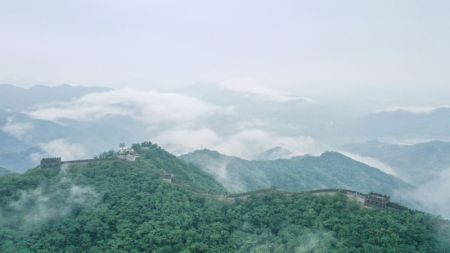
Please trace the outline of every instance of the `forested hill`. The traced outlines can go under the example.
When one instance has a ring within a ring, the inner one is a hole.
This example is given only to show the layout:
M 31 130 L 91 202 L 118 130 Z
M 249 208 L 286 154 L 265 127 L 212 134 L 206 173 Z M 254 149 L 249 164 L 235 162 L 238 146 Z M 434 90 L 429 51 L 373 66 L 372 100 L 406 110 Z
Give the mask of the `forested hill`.
M 450 252 L 449 225 L 437 217 L 408 211 L 396 211 L 362 208 L 356 203 L 339 194 L 334 196 L 315 196 L 311 194 L 284 194 L 273 190 L 232 201 L 213 197 L 222 195 L 224 190 L 218 183 L 195 167 L 187 164 L 156 146 L 147 143 L 133 146 L 139 156 L 135 161 L 114 160 L 102 160 L 59 168 L 35 168 L 25 173 L 0 178 L 0 253 L 28 252 L 213 252 Z M 117 153 L 110 152 L 100 155 L 101 158 L 116 157 Z
M 188 162 L 195 164 L 211 175 L 224 185 L 229 191 L 236 192 L 255 190 L 275 186 L 291 191 L 303 191 L 327 188 L 344 188 L 366 193 L 373 191 L 387 194 L 392 196 L 395 191 L 409 189 L 411 186 L 397 178 L 383 172 L 377 169 L 351 159 L 337 152 L 326 152 L 319 156 L 302 156 L 289 159 L 285 159 L 257 161 L 246 160 L 235 157 L 227 156 L 214 151 L 206 150 L 201 150 L 179 157 Z
M 198 192 L 221 193 L 227 192 L 226 191 L 223 186 L 207 174 L 194 165 L 177 158 L 176 156 L 166 151 L 157 145 L 146 141 L 145 143 L 132 145 L 132 150 L 138 158 L 133 163 L 129 163 L 128 165 L 141 169 L 149 170 L 147 171 L 161 177 L 169 176 L 173 178 L 172 182 L 175 184 L 182 184 L 186 187 L 188 186 Z M 113 151 L 108 151 L 98 156 L 97 158 L 116 158 L 118 154 Z
M 6 175 L 13 173 L 12 172 L 4 168 L 0 167 L 0 177 Z

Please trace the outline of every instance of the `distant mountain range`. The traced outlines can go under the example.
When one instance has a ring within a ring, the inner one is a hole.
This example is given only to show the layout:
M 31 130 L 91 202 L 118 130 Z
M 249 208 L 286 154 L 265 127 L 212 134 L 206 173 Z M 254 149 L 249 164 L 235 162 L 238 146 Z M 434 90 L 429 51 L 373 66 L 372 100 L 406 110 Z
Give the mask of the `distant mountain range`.
M 69 85 L 51 86 L 37 85 L 30 88 L 24 88 L 7 84 L 0 84 L 0 109 L 4 109 L 16 111 L 20 111 L 38 104 L 47 104 L 55 102 L 66 102 L 72 99 L 94 92 L 102 92 L 110 90 L 109 88 L 101 87 L 95 87 L 73 86 Z
M 180 158 L 197 166 L 214 177 L 218 181 L 224 185 L 226 189 L 232 192 L 237 192 L 254 190 L 271 187 L 277 187 L 291 191 L 301 191 L 328 188 L 341 188 L 354 190 L 367 193 L 373 191 L 382 193 L 392 195 L 397 191 L 410 189 L 411 186 L 399 179 L 383 172 L 377 169 L 351 159 L 337 152 L 326 152 L 319 156 L 302 156 L 285 159 L 252 161 L 224 155 L 214 151 L 208 150 L 199 150 L 188 154 L 180 156 Z
M 450 108 L 446 107 L 441 107 L 433 110 L 421 112 L 417 112 L 399 109 L 391 111 L 382 111 L 370 114 L 355 122 L 353 126 L 349 126 L 349 130 L 348 134 L 350 134 L 367 138 L 378 138 L 382 137 L 400 139 L 429 139 L 450 140 Z
M 284 158 L 290 158 L 293 154 L 291 151 L 285 148 L 278 146 L 277 145 L 276 147 L 269 149 L 258 154 L 254 157 L 254 160 L 274 160 Z
M 66 159 L 81 158 L 89 158 L 102 151 L 117 146 L 119 142 L 130 141 L 136 141 L 143 138 L 145 126 L 127 116 L 117 116 L 97 121 L 80 121 L 64 119 L 57 122 L 33 118 L 28 112 L 34 108 L 46 104 L 55 104 L 68 102 L 94 92 L 106 92 L 112 89 L 100 87 L 88 87 L 64 85 L 51 87 L 47 86 L 35 86 L 31 88 L 23 88 L 11 85 L 0 85 L 0 165 L 15 171 L 23 171 L 29 168 L 36 166 L 41 156 L 62 156 Z M 67 150 L 67 146 L 55 146 L 61 144 L 75 145 L 80 150 Z M 122 126 L 126 121 L 126 127 Z M 50 143 L 50 149 L 46 148 Z
M 126 141 L 135 141 L 142 138 L 144 126 L 135 121 L 119 117 L 113 117 L 109 119 L 98 122 L 90 122 L 66 121 L 61 124 L 49 121 L 32 119 L 22 114 L 8 114 L 14 117 L 14 124 L 31 126 L 31 128 L 17 137 L 0 129 L 0 165 L 18 171 L 23 171 L 38 164 L 37 156 L 63 156 L 64 159 L 89 158 L 100 152 L 116 147 L 120 143 Z M 122 126 L 126 121 L 126 127 Z M 76 151 L 70 148 L 76 148 Z
M 442 171 L 450 169 L 450 142 L 434 141 L 410 145 L 401 145 L 384 143 L 379 141 L 371 141 L 367 142 L 347 145 L 344 148 L 354 153 L 361 155 L 375 158 L 391 166 L 400 177 L 403 178 L 413 184 L 419 185 L 428 181 L 433 178 L 438 177 Z
M 28 146 L 13 136 L 10 135 L 0 130 L 0 153 L 5 152 L 15 152 L 23 150 L 27 148 L 28 148 Z

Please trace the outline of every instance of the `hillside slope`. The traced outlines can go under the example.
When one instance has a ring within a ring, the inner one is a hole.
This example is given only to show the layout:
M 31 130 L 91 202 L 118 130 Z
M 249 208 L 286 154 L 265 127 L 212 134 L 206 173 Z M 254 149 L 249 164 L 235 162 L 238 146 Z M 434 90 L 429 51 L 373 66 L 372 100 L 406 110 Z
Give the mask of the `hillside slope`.
M 220 252 L 447 252 L 450 246 L 446 236 L 450 231 L 449 225 L 432 216 L 406 211 L 393 211 L 361 208 L 356 202 L 349 201 L 344 195 L 328 196 L 314 196 L 310 194 L 289 195 L 274 191 L 249 196 L 246 200 L 222 201 L 215 197 L 223 193 L 222 188 L 210 178 L 195 167 L 191 166 L 153 145 L 133 145 L 140 156 L 135 162 L 116 160 L 102 160 L 70 166 L 64 169 L 33 169 L 23 174 L 0 179 L 0 252 Z M 174 182 L 165 181 L 161 175 L 174 174 Z M 102 158 L 114 156 L 113 152 L 102 154 Z
M 340 188 L 349 189 L 362 192 L 368 192 L 373 191 L 391 195 L 397 190 L 406 189 L 411 187 L 402 181 L 375 168 L 370 167 L 362 163 L 353 160 L 337 152 L 326 152 L 319 156 L 305 156 L 267 161 L 252 161 L 224 155 L 214 151 L 206 150 L 201 150 L 179 157 L 198 166 L 218 180 L 231 192 L 249 191 L 276 186 L 291 191 L 301 191 L 326 188 Z
M 12 172 L 4 168 L 0 167 L 0 177 L 3 176 L 7 175 L 12 173 Z

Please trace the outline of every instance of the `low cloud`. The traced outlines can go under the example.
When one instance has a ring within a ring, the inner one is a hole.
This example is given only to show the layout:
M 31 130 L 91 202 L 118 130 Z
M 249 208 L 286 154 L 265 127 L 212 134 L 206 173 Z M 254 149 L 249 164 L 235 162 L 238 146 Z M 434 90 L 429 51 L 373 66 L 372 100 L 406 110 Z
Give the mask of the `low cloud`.
M 380 110 L 379 110 L 374 113 L 391 112 L 406 112 L 414 114 L 429 114 L 434 112 L 439 109 L 449 109 L 450 105 L 443 105 L 439 106 L 434 106 L 436 107 L 428 106 L 398 106 Z
M 275 102 L 290 102 L 294 101 L 299 102 L 311 102 L 312 100 L 308 98 L 294 95 L 289 93 L 262 86 L 258 84 L 254 80 L 250 79 L 238 79 L 236 80 L 232 80 L 223 82 L 219 85 L 222 89 L 245 94 L 259 97 L 263 99 Z
M 280 146 L 290 150 L 294 155 L 315 154 L 319 154 L 326 150 L 326 147 L 311 137 L 297 136 L 291 136 L 279 135 L 270 131 L 260 129 L 256 129 L 241 130 L 231 134 L 220 136 L 211 129 L 202 128 L 200 129 L 178 130 L 169 130 L 161 133 L 153 139 L 159 144 L 171 152 L 178 154 L 190 152 L 197 149 L 206 148 L 219 151 L 224 154 L 229 155 L 236 156 L 247 159 L 251 159 L 256 155 L 273 147 Z
M 65 139 L 57 139 L 50 142 L 41 144 L 39 146 L 43 153 L 34 153 L 29 156 L 33 161 L 38 160 L 45 156 L 51 156 L 60 157 L 64 160 L 74 160 L 79 159 L 86 158 L 88 153 L 85 147 L 81 144 L 75 143 L 71 143 Z
M 1 128 L 3 131 L 17 138 L 18 139 L 22 139 L 23 136 L 34 128 L 32 123 L 24 122 L 19 122 L 13 117 L 9 117 L 6 122 Z
M 292 152 L 292 156 L 295 156 L 309 154 L 316 155 L 325 151 L 326 147 L 311 137 L 301 136 L 292 136 L 280 135 L 273 132 L 259 129 L 251 129 L 247 130 L 244 130 L 227 137 L 215 147 L 215 149 L 226 154 L 233 155 L 248 159 L 252 159 L 256 155 L 262 152 L 277 146 L 285 148 Z
M 26 113 L 34 118 L 48 120 L 57 122 L 66 119 L 82 121 L 94 121 L 113 116 L 129 116 L 134 119 L 148 123 L 181 123 L 194 120 L 220 111 L 218 107 L 194 98 L 179 94 L 171 93 L 164 93 L 153 91 L 142 91 L 131 89 L 122 89 L 99 93 L 91 93 L 71 102 L 42 106 Z
M 415 200 L 421 204 L 427 211 L 440 215 L 445 218 L 450 219 L 450 193 L 450 167 L 449 169 L 442 171 L 440 175 L 429 181 L 415 188 L 414 190 L 407 193 L 409 197 Z
M 337 151 L 348 157 L 356 161 L 363 163 L 367 165 L 378 169 L 385 173 L 395 176 L 397 176 L 397 174 L 393 168 L 386 164 L 376 159 L 371 157 L 363 156 L 352 153 L 345 151 Z
M 90 206 L 98 202 L 99 196 L 91 187 L 75 184 L 67 175 L 66 171 L 62 170 L 57 177 L 57 182 L 49 185 L 40 185 L 35 188 L 21 192 L 19 198 L 0 208 L 0 219 L 1 223 L 6 224 L 11 223 L 15 225 L 24 226 L 37 225 L 50 220 L 60 218 L 69 215 L 73 210 Z
M 236 178 L 232 177 L 228 171 L 228 161 L 212 162 L 210 161 L 205 164 L 203 168 L 204 168 L 206 172 L 213 176 L 213 178 L 222 184 L 229 192 L 233 192 L 237 193 L 246 191 L 247 189 L 244 183 L 240 177 Z
M 27 225 L 37 224 L 52 219 L 60 218 L 60 217 L 68 215 L 76 206 L 85 206 L 89 201 L 93 201 L 97 198 L 97 194 L 90 188 L 76 185 L 71 185 L 66 189 L 61 189 L 51 190 L 41 187 L 28 191 L 22 192 L 19 200 L 11 203 L 9 207 L 14 211 L 22 214 L 21 221 Z M 57 187 L 63 187 L 61 183 Z
M 321 252 L 328 252 L 332 249 L 335 248 L 338 241 L 331 232 L 323 231 L 316 231 L 296 225 L 286 225 L 279 231 L 277 236 L 275 236 L 271 233 L 262 233 L 256 238 L 249 238 L 245 244 L 241 245 L 237 252 L 294 252 L 298 253 Z M 248 235 L 244 233 L 239 235 L 239 239 Z
M 216 146 L 222 139 L 212 130 L 207 128 L 201 128 L 199 129 L 176 129 L 163 132 L 153 138 L 154 141 L 171 152 L 176 154 L 180 154 L 203 148 L 212 148 Z

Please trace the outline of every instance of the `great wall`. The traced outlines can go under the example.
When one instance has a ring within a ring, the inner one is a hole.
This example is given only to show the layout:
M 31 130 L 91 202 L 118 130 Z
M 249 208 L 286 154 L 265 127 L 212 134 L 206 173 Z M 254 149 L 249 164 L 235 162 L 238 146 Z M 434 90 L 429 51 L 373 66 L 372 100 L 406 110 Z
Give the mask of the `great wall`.
M 212 198 L 225 201 L 234 201 L 239 199 L 243 199 L 260 194 L 276 191 L 286 195 L 310 194 L 315 195 L 329 195 L 344 194 L 350 199 L 360 203 L 362 206 L 370 208 L 388 209 L 403 210 L 411 210 L 394 202 L 390 202 L 390 196 L 372 192 L 366 194 L 351 190 L 331 188 L 299 192 L 290 192 L 275 188 L 271 188 L 245 192 L 239 193 L 224 194 L 222 195 L 205 193 L 205 192 L 192 186 L 187 187 L 192 191 L 204 197 Z M 119 160 L 134 162 L 137 157 L 138 156 L 123 155 L 111 158 L 105 158 L 87 159 L 64 161 L 59 157 L 47 158 L 42 158 L 40 165 L 41 168 L 69 168 L 67 166 L 79 164 L 84 164 L 92 162 L 110 161 Z M 167 183 L 179 186 L 186 186 L 184 183 L 178 182 L 173 174 L 167 173 L 156 173 Z
M 82 164 L 92 162 L 103 161 L 112 160 L 116 160 L 120 158 L 95 159 L 84 159 L 76 160 L 64 161 L 59 157 L 54 157 L 52 158 L 45 158 L 41 159 L 40 166 L 40 168 L 59 168 L 64 165 L 77 164 Z
M 342 194 L 346 195 L 349 199 L 354 200 L 366 207 L 373 207 L 383 209 L 408 209 L 390 201 L 390 197 L 386 195 L 381 194 L 372 192 L 366 194 L 351 190 L 343 189 L 335 189 L 331 188 L 327 189 L 321 189 L 308 191 L 298 192 L 290 192 L 278 189 L 279 188 L 270 188 L 268 189 L 264 189 L 253 191 L 226 195 L 226 198 L 243 199 L 251 196 L 269 192 L 273 191 L 277 191 L 287 195 L 309 194 L 316 195 L 331 195 Z

